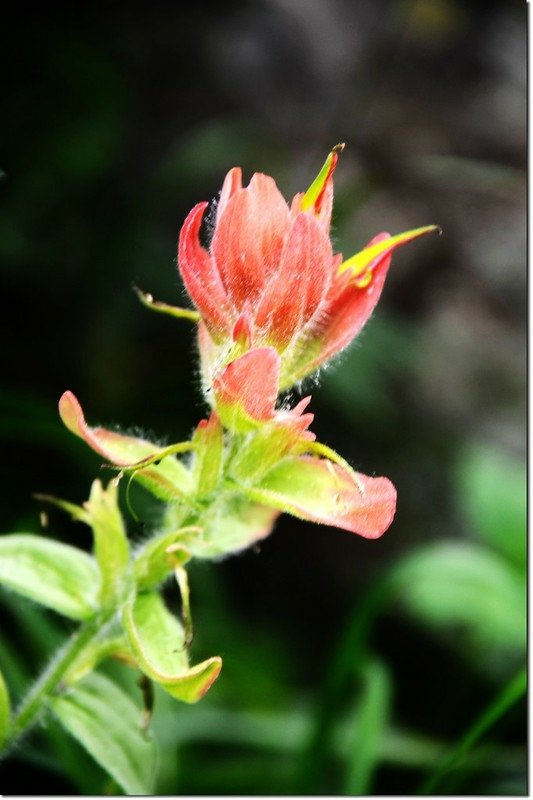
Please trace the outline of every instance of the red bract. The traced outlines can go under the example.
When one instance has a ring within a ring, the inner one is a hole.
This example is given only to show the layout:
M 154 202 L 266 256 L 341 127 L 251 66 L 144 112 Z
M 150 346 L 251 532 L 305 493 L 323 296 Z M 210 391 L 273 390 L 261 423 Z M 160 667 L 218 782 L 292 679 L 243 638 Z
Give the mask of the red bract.
M 345 347 L 356 336 L 370 316 L 380 296 L 393 252 L 397 247 L 435 228 L 428 226 L 391 237 L 386 233 L 379 234 L 359 253 L 343 262 L 342 255 L 333 253 L 329 235 L 333 194 L 333 174 L 341 147 L 337 146 L 330 154 L 318 176 L 305 194 L 296 195 L 289 207 L 271 177 L 256 172 L 247 187 L 242 186 L 241 170 L 235 167 L 226 175 L 217 209 L 209 251 L 200 244 L 199 233 L 208 203 L 199 203 L 189 214 L 181 230 L 178 253 L 180 270 L 186 287 L 202 318 L 200 339 L 204 368 L 208 368 L 207 385 L 213 377 L 210 367 L 233 360 L 237 344 L 240 355 L 247 349 L 273 346 L 281 356 L 280 390 L 286 388 L 314 370 Z

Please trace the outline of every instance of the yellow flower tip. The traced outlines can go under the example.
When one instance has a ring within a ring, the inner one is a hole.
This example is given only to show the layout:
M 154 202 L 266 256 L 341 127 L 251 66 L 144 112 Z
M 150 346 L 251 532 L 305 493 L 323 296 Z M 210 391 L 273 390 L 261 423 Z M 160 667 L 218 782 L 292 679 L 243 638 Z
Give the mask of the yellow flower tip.
M 378 259 L 390 254 L 398 247 L 435 230 L 439 235 L 443 234 L 441 228 L 436 225 L 429 225 L 401 233 L 394 236 L 382 239 L 379 241 L 366 247 L 361 251 L 344 261 L 339 268 L 339 275 L 349 270 L 352 274 L 352 278 L 363 276 L 361 280 L 363 289 L 370 281 L 367 272 L 371 276 L 372 269 Z M 357 286 L 361 285 L 358 281 Z
M 332 148 L 331 154 L 339 154 L 344 150 L 345 146 L 346 146 L 344 142 L 343 143 L 339 143 Z
M 322 198 L 329 179 L 330 179 L 336 167 L 339 155 L 344 149 L 346 143 L 339 143 L 332 148 L 314 181 L 304 195 L 301 202 L 301 211 L 307 211 L 312 208 L 318 213 L 320 209 Z

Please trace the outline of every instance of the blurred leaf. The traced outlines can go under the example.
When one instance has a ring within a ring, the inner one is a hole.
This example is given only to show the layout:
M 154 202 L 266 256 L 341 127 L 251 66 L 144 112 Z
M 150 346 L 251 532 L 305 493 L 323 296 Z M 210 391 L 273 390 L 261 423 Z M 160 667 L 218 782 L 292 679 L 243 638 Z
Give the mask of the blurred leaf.
M 477 533 L 516 564 L 521 569 L 525 569 L 526 553 L 526 473 L 525 464 L 509 458 L 499 451 L 481 446 L 472 446 L 463 453 L 457 469 L 457 490 L 459 499 L 465 514 Z
M 44 537 L 30 534 L 12 534 L 0 536 L 0 583 L 28 598 L 73 619 L 85 619 L 93 615 L 97 606 L 96 594 L 99 584 L 99 577 L 96 562 L 82 550 Z
M 483 658 L 487 649 L 503 649 L 522 653 L 526 644 L 525 609 L 525 586 L 513 568 L 497 555 L 475 544 L 448 541 L 436 543 L 418 550 L 403 560 L 390 575 L 398 587 L 399 597 L 412 614 L 431 627 L 438 630 L 449 628 L 456 629 L 456 640 L 467 644 L 480 659 L 482 654 L 475 649 L 483 647 Z
M 347 774 L 343 794 L 352 795 L 366 795 L 370 793 L 373 774 L 381 759 L 389 714 L 391 689 L 391 680 L 388 670 L 382 662 L 373 659 L 365 667 L 363 677 L 363 693 L 356 712 L 347 759 Z
M 0 670 L 0 747 L 5 740 L 8 730 L 10 721 L 11 709 L 9 693 L 2 673 Z
M 123 622 L 132 651 L 142 671 L 176 699 L 189 703 L 197 702 L 205 694 L 219 674 L 222 664 L 220 657 L 213 657 L 193 667 L 189 667 L 183 626 L 167 609 L 160 595 L 155 593 L 141 593 L 124 609 Z
M 54 698 L 51 702 L 52 709 L 64 728 L 85 747 L 92 756 L 117 782 L 129 794 L 138 795 L 151 794 L 156 762 L 156 751 L 154 742 L 150 736 L 141 732 L 141 713 L 130 698 L 115 684 L 101 674 L 93 673 L 65 695 Z

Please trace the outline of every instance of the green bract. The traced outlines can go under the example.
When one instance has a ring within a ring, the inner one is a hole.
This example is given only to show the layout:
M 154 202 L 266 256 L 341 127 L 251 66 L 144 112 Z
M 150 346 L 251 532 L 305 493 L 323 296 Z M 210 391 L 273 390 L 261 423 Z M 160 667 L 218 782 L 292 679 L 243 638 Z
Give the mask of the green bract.
M 139 665 L 147 676 L 157 682 L 164 690 L 177 699 L 189 703 L 197 702 L 206 692 L 219 674 L 222 664 L 221 659 L 215 656 L 193 667 L 189 667 L 183 626 L 166 608 L 160 595 L 154 592 L 138 594 L 135 600 L 127 605 L 123 613 L 123 622 L 133 654 Z

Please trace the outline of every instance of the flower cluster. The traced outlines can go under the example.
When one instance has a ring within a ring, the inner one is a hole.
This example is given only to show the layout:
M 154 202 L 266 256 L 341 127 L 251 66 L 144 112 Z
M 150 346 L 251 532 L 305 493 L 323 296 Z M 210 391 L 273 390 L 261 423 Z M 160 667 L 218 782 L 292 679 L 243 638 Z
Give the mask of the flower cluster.
M 218 202 L 209 214 L 211 234 L 208 248 L 200 240 L 209 203 L 196 204 L 185 220 L 179 237 L 178 262 L 183 281 L 196 310 L 181 309 L 154 301 L 150 295 L 140 292 L 140 299 L 155 310 L 196 320 L 204 393 L 211 410 L 209 418 L 201 422 L 190 441 L 166 448 L 101 428 L 90 428 L 74 395 L 67 391 L 60 401 L 60 413 L 66 425 L 113 464 L 131 474 L 167 503 L 164 529 L 194 528 L 196 534 L 187 536 L 187 549 L 196 557 L 210 557 L 240 549 L 268 534 L 280 510 L 302 518 L 340 528 L 371 538 L 380 537 L 389 526 L 396 510 L 396 491 L 389 479 L 356 473 L 338 454 L 319 442 L 309 428 L 314 416 L 306 410 L 311 399 L 307 396 L 292 409 L 278 403 L 279 394 L 299 383 L 347 346 L 370 317 L 380 297 L 394 249 L 436 228 L 430 225 L 397 235 L 379 233 L 359 252 L 346 259 L 333 252 L 330 236 L 334 174 L 342 144 L 333 149 L 310 188 L 287 204 L 271 177 L 256 173 L 244 188 L 240 168 L 231 168 L 224 181 Z M 190 450 L 186 462 L 176 456 Z

